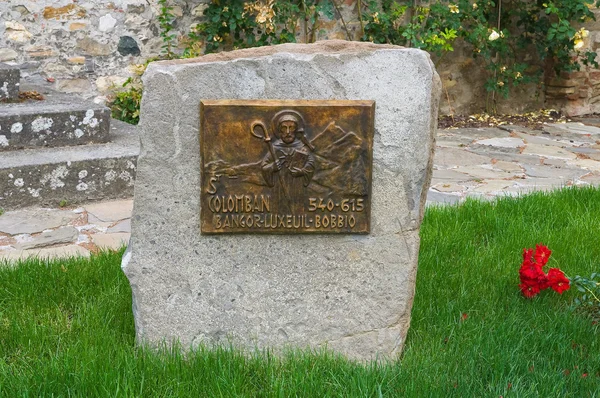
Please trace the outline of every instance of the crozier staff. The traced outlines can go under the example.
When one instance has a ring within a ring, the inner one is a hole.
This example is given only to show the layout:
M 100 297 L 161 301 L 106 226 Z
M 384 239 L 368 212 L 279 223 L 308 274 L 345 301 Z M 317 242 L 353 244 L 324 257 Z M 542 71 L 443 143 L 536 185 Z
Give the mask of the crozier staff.
M 263 177 L 267 185 L 274 188 L 273 193 L 276 198 L 275 203 L 287 203 L 287 209 L 280 209 L 280 211 L 286 210 L 292 213 L 299 213 L 303 211 L 307 186 L 310 184 L 315 170 L 315 160 L 307 139 L 296 139 L 300 135 L 304 138 L 304 127 L 302 118 L 298 112 L 287 110 L 277 113 L 273 119 L 273 129 L 276 139 L 270 143 L 272 148 L 263 159 L 261 165 Z

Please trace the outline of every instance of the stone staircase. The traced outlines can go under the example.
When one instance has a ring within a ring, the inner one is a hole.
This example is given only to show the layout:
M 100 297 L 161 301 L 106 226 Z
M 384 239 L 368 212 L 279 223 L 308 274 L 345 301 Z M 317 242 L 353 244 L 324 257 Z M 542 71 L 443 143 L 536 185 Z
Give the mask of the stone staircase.
M 44 86 L 29 86 L 20 83 L 19 69 L 0 63 L 0 209 L 9 210 L 30 206 L 46 206 L 55 207 L 92 201 L 133 197 L 137 157 L 139 153 L 138 127 L 110 119 L 110 110 L 105 106 L 96 104 L 73 95 L 55 92 Z M 34 99 L 40 93 L 43 99 Z

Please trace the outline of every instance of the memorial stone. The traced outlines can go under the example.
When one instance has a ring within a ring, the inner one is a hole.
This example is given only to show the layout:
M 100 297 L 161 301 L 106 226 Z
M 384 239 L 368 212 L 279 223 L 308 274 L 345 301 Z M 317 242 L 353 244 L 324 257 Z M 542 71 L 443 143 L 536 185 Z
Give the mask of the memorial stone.
M 141 110 L 142 150 L 138 162 L 131 237 L 122 265 L 132 288 L 137 341 L 153 344 L 179 342 L 186 348 L 199 345 L 230 344 L 248 350 L 269 348 L 279 352 L 288 348 L 330 349 L 355 360 L 394 359 L 401 351 L 408 331 L 416 278 L 420 225 L 431 175 L 439 95 L 442 86 L 428 54 L 420 50 L 367 43 L 330 41 L 307 45 L 291 44 L 208 55 L 202 58 L 151 63 L 144 76 L 144 93 Z

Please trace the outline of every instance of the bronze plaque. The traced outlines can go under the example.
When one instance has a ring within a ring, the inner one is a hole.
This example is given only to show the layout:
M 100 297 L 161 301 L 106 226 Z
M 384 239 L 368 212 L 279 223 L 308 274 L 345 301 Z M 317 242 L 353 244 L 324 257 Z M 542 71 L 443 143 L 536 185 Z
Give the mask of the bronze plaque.
M 370 225 L 372 154 L 375 101 L 325 100 L 298 101 L 280 100 L 209 100 L 201 102 L 201 127 L 200 136 L 201 160 L 201 233 L 269 233 L 286 234 L 309 233 L 369 233 Z

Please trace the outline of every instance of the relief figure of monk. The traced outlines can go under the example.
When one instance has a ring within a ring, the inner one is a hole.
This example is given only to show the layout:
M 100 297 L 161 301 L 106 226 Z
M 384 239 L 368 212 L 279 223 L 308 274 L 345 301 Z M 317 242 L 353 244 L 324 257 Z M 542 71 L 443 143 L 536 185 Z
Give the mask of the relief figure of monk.
M 311 151 L 303 141 L 297 138 L 297 133 L 303 133 L 299 117 L 295 115 L 293 111 L 289 111 L 277 116 L 274 125 L 276 138 L 272 144 L 275 160 L 270 152 L 264 157 L 261 164 L 263 177 L 267 185 L 273 188 L 273 202 L 280 204 L 279 213 L 297 214 L 303 211 L 306 198 L 306 188 L 310 183 L 315 170 L 315 159 Z

